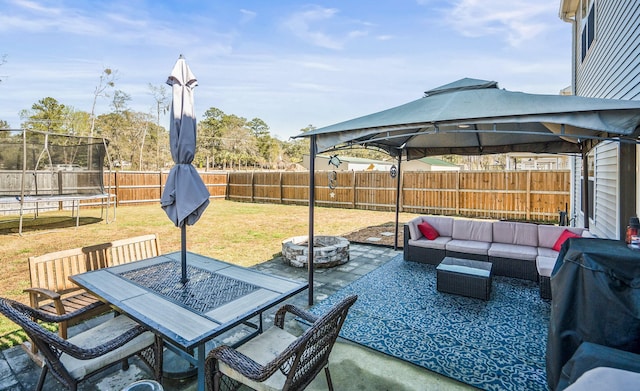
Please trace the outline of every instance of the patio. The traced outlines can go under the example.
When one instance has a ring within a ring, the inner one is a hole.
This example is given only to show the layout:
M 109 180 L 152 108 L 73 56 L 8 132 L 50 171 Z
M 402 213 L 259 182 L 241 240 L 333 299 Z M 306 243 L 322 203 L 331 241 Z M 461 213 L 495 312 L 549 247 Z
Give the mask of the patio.
M 334 385 L 340 390 L 415 390 L 419 389 L 460 390 L 474 388 L 408 363 L 346 341 L 342 340 L 334 347 L 330 366 Z M 350 262 L 339 267 L 317 270 L 315 274 L 315 299 L 316 303 L 325 299 L 347 285 L 391 260 L 401 252 L 386 247 L 357 244 L 351 244 L 350 253 L 351 258 Z M 19 346 L 0 352 L 0 389 L 29 390 L 36 384 L 40 370 L 28 357 Z M 108 371 L 103 372 L 82 383 L 78 389 L 91 390 L 120 389 L 137 380 L 151 377 L 144 365 L 136 365 L 134 360 L 129 370 L 124 372 L 117 366 Z M 307 272 L 305 268 L 296 268 L 285 265 L 279 257 L 255 266 L 257 270 L 298 280 L 306 280 Z M 195 377 L 183 380 L 165 379 L 164 384 L 165 390 L 195 390 Z M 308 297 L 306 290 L 287 301 L 306 309 Z M 326 382 L 323 376 L 319 376 L 308 389 L 313 390 L 327 390 Z M 59 390 L 63 389 L 50 375 L 45 384 L 46 390 Z M 224 335 L 221 340 L 227 344 L 240 337 L 233 331 Z M 296 321 L 288 321 L 287 325 L 294 333 L 303 331 Z M 274 311 L 270 311 L 265 317 L 265 329 L 271 325 Z M 70 333 L 81 329 L 83 325 L 71 329 Z M 89 321 L 98 322 L 101 318 Z

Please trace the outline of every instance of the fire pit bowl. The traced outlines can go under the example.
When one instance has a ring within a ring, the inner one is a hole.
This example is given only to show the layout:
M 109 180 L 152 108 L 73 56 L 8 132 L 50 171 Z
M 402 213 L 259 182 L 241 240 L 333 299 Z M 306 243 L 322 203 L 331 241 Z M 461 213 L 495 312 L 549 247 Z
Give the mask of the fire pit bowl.
M 349 241 L 343 237 L 335 236 L 314 236 L 314 266 L 320 268 L 328 268 L 344 264 L 349 261 Z M 308 236 L 298 236 L 286 239 L 282 243 L 282 254 L 284 262 L 289 265 L 296 267 L 305 267 L 308 262 Z

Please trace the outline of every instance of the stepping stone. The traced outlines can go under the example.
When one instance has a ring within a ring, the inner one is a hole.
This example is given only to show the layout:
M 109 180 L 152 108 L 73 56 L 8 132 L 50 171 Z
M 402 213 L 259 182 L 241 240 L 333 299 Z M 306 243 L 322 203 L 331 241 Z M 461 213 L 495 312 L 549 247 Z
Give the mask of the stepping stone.
M 381 240 L 381 238 L 374 237 L 370 237 L 365 240 L 372 242 L 376 242 Z
M 381 232 L 380 235 L 385 236 L 392 236 L 395 234 L 391 232 Z

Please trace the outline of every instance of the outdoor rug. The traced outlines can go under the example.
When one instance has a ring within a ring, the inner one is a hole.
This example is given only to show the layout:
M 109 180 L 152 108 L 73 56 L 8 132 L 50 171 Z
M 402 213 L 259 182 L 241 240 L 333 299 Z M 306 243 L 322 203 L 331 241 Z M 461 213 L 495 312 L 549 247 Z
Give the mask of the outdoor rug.
M 357 294 L 359 298 L 351 309 L 342 329 L 341 336 L 352 341 L 481 389 L 490 390 L 546 390 L 545 354 L 550 311 L 550 303 L 540 299 L 538 285 L 530 281 L 494 276 L 490 301 L 437 292 L 435 266 L 405 261 L 399 255 L 384 265 L 350 284 L 312 308 L 312 313 L 321 314 L 346 295 Z

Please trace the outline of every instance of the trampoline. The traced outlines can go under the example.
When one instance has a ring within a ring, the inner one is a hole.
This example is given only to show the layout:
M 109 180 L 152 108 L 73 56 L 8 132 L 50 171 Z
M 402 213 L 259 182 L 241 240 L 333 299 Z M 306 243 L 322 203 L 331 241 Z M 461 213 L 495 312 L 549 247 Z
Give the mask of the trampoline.
M 104 171 L 105 161 L 109 161 L 107 149 L 108 140 L 101 137 L 89 137 L 22 129 L 14 130 L 0 129 L 0 211 L 3 215 L 19 213 L 19 226 L 18 233 L 22 235 L 24 214 L 32 211 L 36 219 L 39 211 L 64 210 L 71 210 L 78 227 L 80 214 L 80 206 L 100 205 L 102 218 L 108 223 L 115 220 L 115 195 L 105 191 L 104 180 Z

